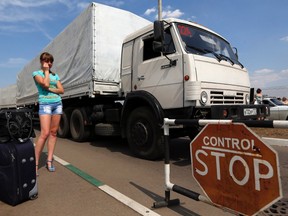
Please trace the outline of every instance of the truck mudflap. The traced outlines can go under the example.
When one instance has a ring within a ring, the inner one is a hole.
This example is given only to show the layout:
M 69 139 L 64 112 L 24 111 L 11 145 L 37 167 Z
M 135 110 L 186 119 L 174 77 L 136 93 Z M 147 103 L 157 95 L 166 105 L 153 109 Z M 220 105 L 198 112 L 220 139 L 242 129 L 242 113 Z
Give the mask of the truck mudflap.
M 233 119 L 238 120 L 259 119 L 263 119 L 268 116 L 270 115 L 270 110 L 268 105 L 260 104 L 262 105 L 255 105 L 249 104 L 251 105 L 217 105 L 211 106 L 211 119 Z

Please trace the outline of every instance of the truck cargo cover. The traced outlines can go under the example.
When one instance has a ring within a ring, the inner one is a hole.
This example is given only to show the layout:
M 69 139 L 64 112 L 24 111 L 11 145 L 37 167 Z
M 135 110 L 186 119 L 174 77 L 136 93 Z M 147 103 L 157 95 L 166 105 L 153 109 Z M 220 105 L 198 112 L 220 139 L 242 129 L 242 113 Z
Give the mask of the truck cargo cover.
M 12 108 L 16 107 L 16 84 L 12 84 L 14 85 L 10 85 L 4 88 L 1 88 L 0 91 L 0 109 L 3 108 Z
M 93 3 L 84 11 L 70 24 L 52 41 L 42 50 L 51 53 L 54 57 L 54 62 L 52 70 L 58 74 L 64 87 L 65 91 L 63 97 L 74 97 L 86 95 L 93 95 L 93 82 L 99 82 L 119 84 L 120 80 L 120 66 L 122 42 L 126 36 L 143 27 L 152 23 L 132 13 L 126 11 L 96 3 Z M 35 103 L 38 98 L 38 93 L 32 77 L 32 72 L 40 69 L 40 62 L 39 57 L 42 52 L 25 66 L 21 72 L 17 75 L 17 93 L 16 97 L 17 105 Z

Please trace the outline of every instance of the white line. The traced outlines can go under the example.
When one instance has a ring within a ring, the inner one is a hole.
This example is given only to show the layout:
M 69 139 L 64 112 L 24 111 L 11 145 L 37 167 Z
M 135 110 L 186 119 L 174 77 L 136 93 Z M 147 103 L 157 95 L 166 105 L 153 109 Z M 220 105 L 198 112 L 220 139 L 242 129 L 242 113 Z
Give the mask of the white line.
M 262 140 L 267 144 L 277 146 L 288 147 L 288 139 L 273 138 L 265 137 L 261 137 Z
M 62 165 L 65 166 L 69 165 L 71 163 L 69 163 L 64 160 L 60 158 L 55 155 L 53 157 L 55 161 L 56 161 Z
M 100 189 L 106 193 L 113 197 L 127 206 L 131 208 L 135 211 L 139 213 L 144 216 L 160 216 L 159 214 L 144 206 L 126 196 L 110 187 L 106 185 L 102 185 L 104 186 L 99 186 L 99 190 Z
M 162 216 L 160 215 L 148 208 L 142 205 L 135 201 L 124 195 L 112 188 L 107 185 L 104 184 L 104 185 L 97 187 L 101 190 L 109 195 L 127 206 L 140 214 L 144 216 Z M 61 164 L 61 165 L 66 166 L 70 164 L 70 163 L 62 159 L 55 155 L 53 156 L 54 160 Z
M 237 151 L 226 149 L 216 148 L 212 147 L 202 146 L 203 149 L 212 150 L 222 152 L 226 152 L 235 154 L 244 155 L 256 157 L 262 157 L 262 155 L 258 154 L 245 152 Z

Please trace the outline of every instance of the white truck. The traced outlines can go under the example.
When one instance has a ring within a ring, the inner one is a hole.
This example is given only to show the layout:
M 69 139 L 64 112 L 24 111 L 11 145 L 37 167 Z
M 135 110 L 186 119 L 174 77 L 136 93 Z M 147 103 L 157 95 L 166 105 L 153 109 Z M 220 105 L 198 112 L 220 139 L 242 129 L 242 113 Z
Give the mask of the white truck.
M 127 140 L 132 151 L 136 156 L 147 159 L 155 159 L 163 156 L 163 133 L 161 128 L 164 117 L 173 118 L 196 119 L 249 119 L 267 115 L 267 110 L 265 106 L 250 104 L 250 83 L 248 73 L 226 39 L 207 28 L 192 22 L 176 19 L 168 19 L 152 23 L 129 12 L 95 3 L 93 3 L 83 12 L 56 37 L 43 51 L 47 51 L 54 55 L 55 60 L 52 70 L 58 73 L 65 90 L 63 97 L 64 112 L 58 133 L 58 137 L 67 137 L 71 136 L 73 140 L 82 141 L 88 138 L 92 133 L 98 135 L 120 135 Z M 17 81 L 15 107 L 31 107 L 37 114 L 37 91 L 32 76 L 32 72 L 40 68 L 39 55 L 29 62 L 17 76 Z M 188 128 L 176 128 L 170 131 L 171 135 L 175 137 L 189 135 L 192 139 L 201 129 L 195 126 Z M 0 104 L 3 109 L 3 100 L 7 95 L 1 94 Z

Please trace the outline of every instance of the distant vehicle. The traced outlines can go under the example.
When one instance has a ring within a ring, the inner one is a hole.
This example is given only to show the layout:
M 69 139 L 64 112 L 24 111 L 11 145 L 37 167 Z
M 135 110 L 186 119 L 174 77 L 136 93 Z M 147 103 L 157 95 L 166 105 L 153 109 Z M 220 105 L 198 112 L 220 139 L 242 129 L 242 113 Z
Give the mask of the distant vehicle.
M 288 120 L 288 106 L 281 101 L 276 98 L 264 98 L 263 101 L 264 104 L 269 105 L 270 111 L 270 116 L 269 116 L 265 119 L 274 120 Z

